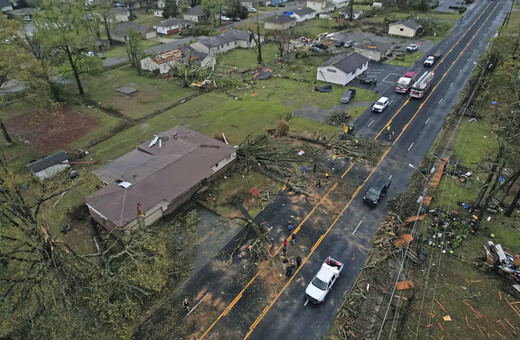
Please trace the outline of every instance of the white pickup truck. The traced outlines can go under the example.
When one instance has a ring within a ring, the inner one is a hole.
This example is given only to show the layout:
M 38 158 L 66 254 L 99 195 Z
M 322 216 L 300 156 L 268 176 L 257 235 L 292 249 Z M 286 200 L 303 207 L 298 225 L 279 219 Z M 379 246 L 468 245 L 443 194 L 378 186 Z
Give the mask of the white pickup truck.
M 323 301 L 335 282 L 344 266 L 344 264 L 336 260 L 329 256 L 323 263 L 320 269 L 316 275 L 308 286 L 305 291 L 306 299 L 317 305 Z

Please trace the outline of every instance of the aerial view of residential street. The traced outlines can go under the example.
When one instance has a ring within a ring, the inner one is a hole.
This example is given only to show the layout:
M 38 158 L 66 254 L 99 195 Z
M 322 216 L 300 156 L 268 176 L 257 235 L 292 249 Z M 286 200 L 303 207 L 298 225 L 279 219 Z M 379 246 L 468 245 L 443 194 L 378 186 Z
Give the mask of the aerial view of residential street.
M 0 340 L 166 339 L 279 340 L 350 339 L 505 340 L 520 337 L 520 0 L 0 0 Z

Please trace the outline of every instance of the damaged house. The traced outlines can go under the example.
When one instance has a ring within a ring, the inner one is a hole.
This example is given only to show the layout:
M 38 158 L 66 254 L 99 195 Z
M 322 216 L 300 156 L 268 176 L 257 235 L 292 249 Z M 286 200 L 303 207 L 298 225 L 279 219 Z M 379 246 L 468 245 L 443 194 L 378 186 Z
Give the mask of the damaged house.
M 106 186 L 85 199 L 90 215 L 99 225 L 108 230 L 118 229 L 129 231 L 138 224 L 138 203 L 144 215 L 143 223 L 148 226 L 168 215 L 188 201 L 196 191 L 234 165 L 236 158 L 236 150 L 231 146 L 182 126 L 177 126 L 169 130 L 158 134 L 152 139 L 139 144 L 136 149 L 97 169 L 94 173 Z
M 157 70 L 161 74 L 167 74 L 171 69 L 175 68 L 177 64 L 188 61 L 194 63 L 198 63 L 203 68 L 215 66 L 215 57 L 198 51 L 189 46 L 181 46 L 181 47 L 159 54 L 154 57 L 146 57 L 140 61 L 141 67 L 144 70 L 152 72 Z

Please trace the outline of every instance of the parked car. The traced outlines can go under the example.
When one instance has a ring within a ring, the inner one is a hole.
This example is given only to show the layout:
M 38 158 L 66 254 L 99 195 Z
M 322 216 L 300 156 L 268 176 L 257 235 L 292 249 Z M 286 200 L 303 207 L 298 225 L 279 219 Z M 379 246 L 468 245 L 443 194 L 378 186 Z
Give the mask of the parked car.
M 114 6 L 117 7 L 125 7 L 123 5 L 119 3 L 115 3 Z
M 103 52 L 97 52 L 96 55 L 101 59 L 106 59 L 106 57 Z
M 309 50 L 316 52 L 321 52 L 324 51 L 320 48 L 314 45 L 311 45 L 309 48 Z
M 256 13 L 257 12 L 256 8 L 252 7 L 253 6 L 249 6 L 247 7 L 248 11 L 248 12 L 252 13 Z
M 335 43 L 335 47 L 340 48 L 344 46 L 345 44 L 345 42 L 343 41 L 338 41 Z
M 376 86 L 377 84 L 377 77 L 373 75 L 361 75 L 363 76 L 359 77 L 360 82 L 364 84 L 369 84 L 373 86 Z
M 230 21 L 232 20 L 232 19 L 226 16 L 221 16 L 221 20 L 223 21 L 227 21 L 225 22 Z
M 349 40 L 350 41 L 345 41 L 344 43 L 344 47 L 350 48 L 351 47 L 354 45 L 354 42 Z
M 270 3 L 267 5 L 270 7 L 276 7 L 276 4 Z
M 409 44 L 406 49 L 407 52 L 414 52 L 418 50 L 418 45 L 416 44 Z
M 285 6 L 286 5 L 281 3 L 277 5 L 277 7 L 284 8 Z
M 340 102 L 343 104 L 347 104 L 354 98 L 356 94 L 356 90 L 354 89 L 347 89 L 343 94 L 340 99 Z
M 384 179 L 382 176 L 377 178 L 374 184 L 367 192 L 363 198 L 365 204 L 374 207 L 378 205 L 380 201 L 386 194 L 390 185 L 391 185 L 391 180 Z
M 373 106 L 372 109 L 373 111 L 381 113 L 389 104 L 389 98 L 385 97 L 381 97 Z
M 323 50 L 328 50 L 329 47 L 327 45 L 319 43 L 315 43 L 317 44 L 312 44 L 315 46 Z
M 86 52 L 84 52 L 85 55 L 90 57 L 91 56 L 95 56 L 94 52 L 90 51 Z
M 232 17 L 232 21 L 237 22 L 241 21 L 242 20 L 238 17 L 234 17 L 233 19 Z
M 336 260 L 329 256 L 323 263 L 320 268 L 316 275 L 309 284 L 305 291 L 305 295 L 306 299 L 310 301 L 314 304 L 318 304 L 324 301 L 326 296 L 339 276 L 344 266 L 344 264 Z

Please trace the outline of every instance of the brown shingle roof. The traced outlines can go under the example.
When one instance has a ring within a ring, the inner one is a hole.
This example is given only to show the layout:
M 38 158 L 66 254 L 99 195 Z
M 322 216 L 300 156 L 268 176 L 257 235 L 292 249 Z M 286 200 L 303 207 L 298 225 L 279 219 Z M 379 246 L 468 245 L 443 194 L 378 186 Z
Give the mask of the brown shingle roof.
M 236 151 L 230 146 L 182 126 L 178 126 L 157 135 L 163 138 L 159 149 L 159 142 L 150 148 L 150 140 L 142 143 L 133 151 L 98 169 L 94 174 L 111 184 L 86 198 L 86 203 L 116 225 L 123 227 L 137 217 L 136 207 L 139 202 L 145 212 L 162 202 L 168 204 L 174 201 L 200 182 L 213 174 L 212 167 Z M 132 183 L 127 189 L 118 185 L 117 180 Z

